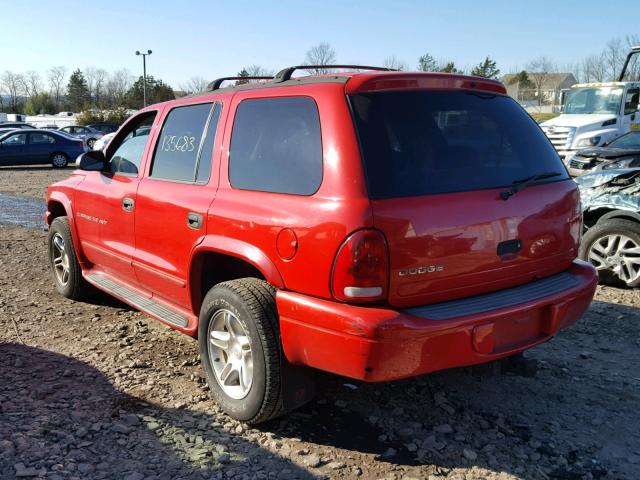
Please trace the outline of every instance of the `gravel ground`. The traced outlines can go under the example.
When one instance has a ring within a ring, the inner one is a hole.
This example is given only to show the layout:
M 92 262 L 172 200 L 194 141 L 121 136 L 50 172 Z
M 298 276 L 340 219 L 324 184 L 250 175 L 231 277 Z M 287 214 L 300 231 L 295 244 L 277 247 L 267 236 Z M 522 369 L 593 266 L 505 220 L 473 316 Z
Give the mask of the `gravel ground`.
M 550 342 L 527 353 L 525 363 L 449 371 L 400 382 L 372 385 L 320 374 L 317 400 L 288 416 L 253 429 L 224 416 L 209 397 L 199 363 L 197 342 L 102 294 L 84 303 L 65 300 L 55 292 L 45 258 L 45 233 L 39 230 L 0 225 L 0 404 L 0 479 L 39 477 L 50 479 L 177 479 L 330 478 L 462 480 L 491 479 L 639 479 L 640 464 L 640 334 L 640 292 L 602 287 L 585 318 Z M 6 179 L 0 168 L 0 192 L 17 193 L 10 185 L 30 185 L 23 195 L 39 196 L 44 186 L 24 180 L 25 171 L 14 171 L 15 182 Z
M 23 167 L 0 167 L 0 193 L 45 199 L 46 189 L 48 185 L 68 177 L 73 168 L 55 169 L 50 166 L 27 166 Z

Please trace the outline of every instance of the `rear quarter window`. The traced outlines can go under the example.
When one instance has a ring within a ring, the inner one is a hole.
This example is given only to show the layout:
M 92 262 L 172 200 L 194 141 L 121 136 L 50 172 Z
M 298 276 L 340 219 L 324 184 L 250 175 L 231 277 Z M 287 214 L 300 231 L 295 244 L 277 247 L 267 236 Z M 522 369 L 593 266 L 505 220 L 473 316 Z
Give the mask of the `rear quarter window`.
M 258 191 L 305 195 L 311 195 L 317 191 L 322 181 L 322 145 L 318 109 L 313 99 L 306 97 L 282 97 L 278 98 L 244 100 L 239 104 L 235 116 L 230 147 L 229 170 L 230 183 L 234 188 Z

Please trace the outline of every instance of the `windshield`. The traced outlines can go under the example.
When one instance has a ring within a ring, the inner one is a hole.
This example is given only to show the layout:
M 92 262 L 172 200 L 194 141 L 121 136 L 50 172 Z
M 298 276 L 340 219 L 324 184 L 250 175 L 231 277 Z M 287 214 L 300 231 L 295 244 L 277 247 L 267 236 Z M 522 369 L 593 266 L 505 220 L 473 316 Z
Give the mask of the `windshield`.
M 624 87 L 584 87 L 580 88 L 572 88 L 566 93 L 563 113 L 568 114 L 616 114 L 620 112 L 621 102 L 623 95 Z
M 562 172 L 560 176 L 540 181 L 549 182 L 568 178 L 566 171 L 552 146 L 534 122 L 514 100 L 506 96 L 462 91 L 404 91 L 354 95 L 350 97 L 360 141 L 370 197 L 374 199 L 402 197 L 507 187 L 515 181 L 545 172 Z
M 608 146 L 615 148 L 636 148 L 640 149 L 640 132 L 630 132 L 625 134 L 610 142 Z

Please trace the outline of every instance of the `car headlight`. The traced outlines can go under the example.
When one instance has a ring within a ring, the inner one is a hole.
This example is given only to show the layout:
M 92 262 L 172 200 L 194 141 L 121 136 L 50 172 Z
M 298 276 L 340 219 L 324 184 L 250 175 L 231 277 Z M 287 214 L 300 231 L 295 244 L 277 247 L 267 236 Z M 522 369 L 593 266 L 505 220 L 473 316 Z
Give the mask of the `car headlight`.
M 636 158 L 631 157 L 630 158 L 626 158 L 622 159 L 603 165 L 602 168 L 603 170 L 612 169 L 622 169 L 629 168 L 631 164 L 635 159 Z
M 579 140 L 576 146 L 577 147 L 584 147 L 595 146 L 599 144 L 601 139 L 601 136 L 596 136 L 592 137 Z

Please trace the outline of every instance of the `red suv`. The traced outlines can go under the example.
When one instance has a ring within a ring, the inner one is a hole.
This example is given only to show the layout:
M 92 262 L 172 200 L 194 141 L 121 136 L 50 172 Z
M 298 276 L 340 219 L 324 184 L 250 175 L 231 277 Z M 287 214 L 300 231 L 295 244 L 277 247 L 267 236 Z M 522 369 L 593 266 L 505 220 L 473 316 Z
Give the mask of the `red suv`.
M 592 266 L 576 259 L 582 226 L 578 191 L 550 143 L 537 126 L 497 81 L 459 75 L 371 71 L 294 78 L 292 66 L 268 81 L 220 88 L 222 79 L 212 83 L 206 93 L 151 106 L 129 118 L 103 152 L 86 152 L 70 178 L 49 187 L 47 200 L 50 260 L 57 289 L 67 298 L 80 299 L 92 285 L 198 340 L 203 364 L 213 396 L 230 416 L 253 424 L 270 419 L 307 401 L 314 394 L 313 368 L 369 382 L 395 380 L 448 368 L 498 360 L 545 342 L 580 318 L 590 303 L 597 283 Z

